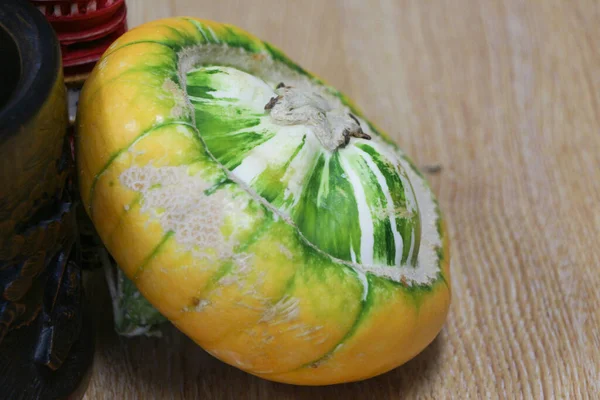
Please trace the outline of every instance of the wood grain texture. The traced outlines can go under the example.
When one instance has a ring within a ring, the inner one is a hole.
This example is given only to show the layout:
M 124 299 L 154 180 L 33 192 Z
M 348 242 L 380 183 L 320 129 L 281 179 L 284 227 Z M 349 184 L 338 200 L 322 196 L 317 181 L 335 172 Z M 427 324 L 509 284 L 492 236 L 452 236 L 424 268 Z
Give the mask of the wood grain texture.
M 128 0 L 131 26 L 167 15 L 191 15 L 235 24 L 280 47 L 295 60 L 353 98 L 371 119 L 392 135 L 419 165 L 442 165 L 442 170 L 429 178 L 446 215 L 451 239 L 453 303 L 447 323 L 437 340 L 414 360 L 387 374 L 365 382 L 321 388 L 299 387 L 271 383 L 249 376 L 210 357 L 172 327 L 165 330 L 165 339 L 118 339 L 110 326 L 110 306 L 100 272 L 89 296 L 98 315 L 98 351 L 87 399 L 251 399 L 550 398 L 600 398 L 600 51 L 600 3 L 595 0 L 568 1 L 478 0 L 338 0 L 268 1 Z

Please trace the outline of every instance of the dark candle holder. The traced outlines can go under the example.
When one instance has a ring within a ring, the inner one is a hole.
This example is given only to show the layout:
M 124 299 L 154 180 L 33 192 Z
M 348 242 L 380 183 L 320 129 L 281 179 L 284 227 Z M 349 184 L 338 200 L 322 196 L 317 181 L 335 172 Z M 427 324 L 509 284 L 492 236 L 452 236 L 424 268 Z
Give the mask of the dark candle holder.
M 67 132 L 68 122 L 66 91 L 63 78 L 59 43 L 51 26 L 37 9 L 27 2 L 18 0 L 1 0 L 0 5 L 0 121 L 0 399 L 73 399 L 82 397 L 90 374 L 94 345 L 90 318 L 84 311 L 80 248 L 77 235 L 76 206 L 73 176 L 73 157 Z

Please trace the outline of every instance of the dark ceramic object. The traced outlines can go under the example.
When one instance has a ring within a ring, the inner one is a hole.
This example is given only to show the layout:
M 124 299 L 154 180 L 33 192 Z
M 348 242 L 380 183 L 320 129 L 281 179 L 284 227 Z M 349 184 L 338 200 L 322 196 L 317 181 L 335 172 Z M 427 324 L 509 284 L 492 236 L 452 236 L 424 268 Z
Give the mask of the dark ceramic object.
M 82 397 L 89 376 L 93 352 L 93 341 L 90 320 L 85 318 L 79 247 L 76 231 L 75 207 L 72 195 L 72 152 L 67 135 L 67 106 L 58 41 L 51 27 L 40 12 L 27 2 L 20 0 L 0 0 L 0 132 L 0 399 L 72 399 Z

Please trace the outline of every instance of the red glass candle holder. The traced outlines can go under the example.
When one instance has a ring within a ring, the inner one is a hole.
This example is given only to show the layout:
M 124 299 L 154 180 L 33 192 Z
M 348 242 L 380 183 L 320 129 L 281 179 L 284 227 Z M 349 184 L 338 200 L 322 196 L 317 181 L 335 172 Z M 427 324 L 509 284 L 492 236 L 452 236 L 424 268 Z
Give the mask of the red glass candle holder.
M 115 40 L 127 30 L 127 8 L 124 0 L 32 0 L 32 2 L 51 24 L 58 36 L 60 42 L 66 83 L 72 86 L 81 85 L 93 68 L 95 64 L 110 45 Z

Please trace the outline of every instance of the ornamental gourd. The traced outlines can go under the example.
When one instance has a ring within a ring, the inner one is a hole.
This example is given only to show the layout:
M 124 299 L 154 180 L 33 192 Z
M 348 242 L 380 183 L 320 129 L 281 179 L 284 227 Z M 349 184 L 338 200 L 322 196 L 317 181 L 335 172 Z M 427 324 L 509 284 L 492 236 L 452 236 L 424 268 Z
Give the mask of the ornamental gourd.
M 79 104 L 77 149 L 80 191 L 86 209 L 106 248 L 148 301 L 177 327 L 214 356 L 245 371 L 270 380 L 298 384 L 317 385 L 360 380 L 385 372 L 413 358 L 433 340 L 444 322 L 450 302 L 449 259 L 440 212 L 426 181 L 396 144 L 367 121 L 346 97 L 291 61 L 280 50 L 233 26 L 190 18 L 171 18 L 142 25 L 121 37 L 107 50 L 85 85 Z

